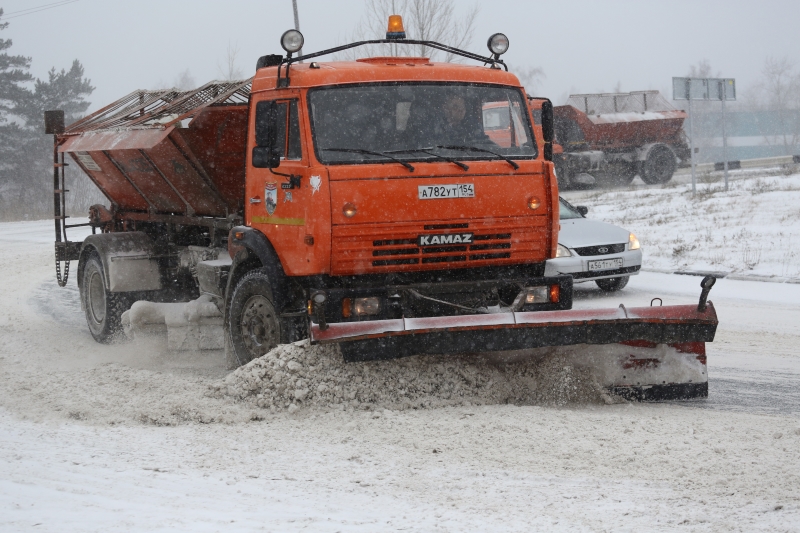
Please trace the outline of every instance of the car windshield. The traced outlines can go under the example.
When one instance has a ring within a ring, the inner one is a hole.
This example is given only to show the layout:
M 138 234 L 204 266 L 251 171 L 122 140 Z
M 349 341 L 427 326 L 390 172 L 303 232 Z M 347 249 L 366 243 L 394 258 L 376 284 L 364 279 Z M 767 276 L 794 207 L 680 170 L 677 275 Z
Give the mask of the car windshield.
M 577 209 L 563 199 L 559 197 L 559 209 L 560 219 L 567 219 L 584 218 L 577 210 Z
M 353 163 L 404 161 L 443 161 L 443 157 L 459 161 L 484 159 L 531 159 L 537 157 L 537 150 L 521 90 L 515 88 L 468 84 L 394 83 L 316 88 L 309 91 L 309 104 L 316 155 L 322 163 Z

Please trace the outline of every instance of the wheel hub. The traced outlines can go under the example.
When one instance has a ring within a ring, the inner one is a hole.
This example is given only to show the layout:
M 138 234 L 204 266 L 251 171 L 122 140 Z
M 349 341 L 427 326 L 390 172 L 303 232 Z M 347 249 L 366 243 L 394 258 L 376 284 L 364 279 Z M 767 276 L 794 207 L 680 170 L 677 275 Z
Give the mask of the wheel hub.
M 262 356 L 278 344 L 278 323 L 271 303 L 265 296 L 257 295 L 247 300 L 243 308 L 241 327 L 242 338 L 247 349 L 253 358 Z

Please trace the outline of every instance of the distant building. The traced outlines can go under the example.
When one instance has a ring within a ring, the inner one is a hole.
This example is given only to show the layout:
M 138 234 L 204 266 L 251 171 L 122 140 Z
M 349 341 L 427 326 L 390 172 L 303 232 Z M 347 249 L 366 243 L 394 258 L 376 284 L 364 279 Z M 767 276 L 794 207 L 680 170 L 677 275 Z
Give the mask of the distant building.
M 726 112 L 726 129 L 728 141 L 728 160 L 740 160 L 790 155 L 800 155 L 800 109 L 786 111 L 748 111 Z M 713 112 L 695 113 L 695 145 L 699 150 L 696 155 L 696 163 L 723 162 L 722 135 L 722 112 Z M 683 128 L 688 135 L 690 130 L 688 119 Z

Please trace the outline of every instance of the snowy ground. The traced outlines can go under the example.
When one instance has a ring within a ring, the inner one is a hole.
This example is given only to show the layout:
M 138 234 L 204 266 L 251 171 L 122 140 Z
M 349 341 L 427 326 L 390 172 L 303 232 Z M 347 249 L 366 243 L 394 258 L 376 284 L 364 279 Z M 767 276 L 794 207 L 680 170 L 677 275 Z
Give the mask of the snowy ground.
M 12 531 L 397 531 L 800 531 L 800 328 L 800 285 L 720 280 L 711 295 L 721 318 L 716 342 L 709 346 L 710 400 L 702 402 L 634 405 L 583 404 L 560 408 L 504 405 L 376 412 L 316 409 L 277 414 L 209 395 L 209 386 L 226 375 L 220 354 L 170 354 L 160 343 L 101 346 L 93 342 L 83 322 L 74 285 L 58 290 L 53 278 L 50 222 L 0 224 L 0 514 L 0 529 Z M 652 296 L 662 296 L 665 305 L 697 300 L 700 278 L 644 272 L 620 294 L 607 296 L 588 284 L 577 286 L 575 307 L 646 306 Z M 646 262 L 656 244 L 646 239 Z M 597 216 L 600 203 L 587 203 Z
M 620 225 L 635 233 L 643 244 L 645 268 L 673 271 L 682 270 L 703 270 L 800 280 L 800 175 L 797 164 L 784 168 L 731 171 L 729 191 L 725 192 L 722 172 L 698 173 L 697 193 L 693 197 L 689 175 L 682 173 L 663 186 L 646 186 L 637 177 L 631 188 L 567 191 L 561 195 L 574 205 L 589 206 L 589 217 Z

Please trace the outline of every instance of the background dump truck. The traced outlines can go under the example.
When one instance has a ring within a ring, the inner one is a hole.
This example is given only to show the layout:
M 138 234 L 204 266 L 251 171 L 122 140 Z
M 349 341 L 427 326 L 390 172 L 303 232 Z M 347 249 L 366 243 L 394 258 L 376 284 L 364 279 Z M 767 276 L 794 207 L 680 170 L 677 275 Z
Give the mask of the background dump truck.
M 292 29 L 281 40 L 287 54 L 261 57 L 253 80 L 209 84 L 192 91 L 137 91 L 65 128 L 56 112 L 48 112 L 47 130 L 55 135 L 54 167 L 57 275 L 65 283 L 58 261 L 78 260 L 77 279 L 90 332 L 100 343 L 117 339 L 124 314 L 130 326 L 165 321 L 167 326 L 189 320 L 202 334 L 223 337 L 233 365 L 244 364 L 282 343 L 308 338 L 314 343 L 337 343 L 346 361 L 395 358 L 414 354 L 503 353 L 542 347 L 594 344 L 609 345 L 609 351 L 595 351 L 607 387 L 639 398 L 706 396 L 705 342 L 713 340 L 717 319 L 705 288 L 699 305 L 572 311 L 572 277 L 544 277 L 545 260 L 555 256 L 558 228 L 558 191 L 552 163 L 552 105 L 542 105 L 541 139 L 537 139 L 522 86 L 500 59 L 509 42 L 501 33 L 491 37 L 488 58 L 433 42 L 423 43 L 489 66 L 432 63 L 424 57 L 373 57 L 350 62 L 317 63 L 318 56 L 364 44 L 360 43 L 293 58 L 303 39 Z M 108 198 L 109 206 L 92 206 L 89 223 L 95 232 L 81 243 L 66 240 L 63 169 L 67 153 Z M 485 113 L 500 108 L 511 131 L 495 143 L 488 132 L 501 119 Z M 146 313 L 148 302 L 186 302 L 182 312 Z
M 563 188 L 599 185 L 627 185 L 638 175 L 649 184 L 665 183 L 670 180 L 678 165 L 689 160 L 689 151 L 683 129 L 686 112 L 676 109 L 657 91 L 639 91 L 628 93 L 570 95 L 566 105 L 554 107 L 556 142 L 563 147 L 563 154 L 555 158 L 559 184 Z

